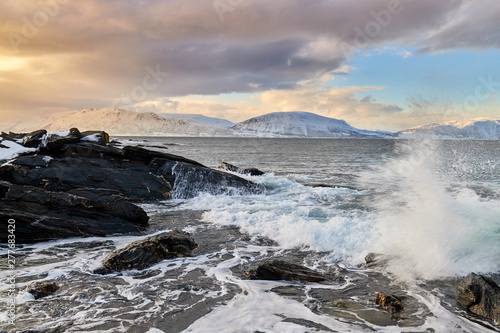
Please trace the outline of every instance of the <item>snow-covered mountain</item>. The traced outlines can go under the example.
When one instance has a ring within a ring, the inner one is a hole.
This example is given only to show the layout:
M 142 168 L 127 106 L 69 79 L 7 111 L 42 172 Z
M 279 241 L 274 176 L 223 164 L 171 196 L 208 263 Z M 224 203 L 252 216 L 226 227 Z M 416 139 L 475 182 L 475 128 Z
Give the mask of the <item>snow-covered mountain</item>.
M 422 139 L 426 138 L 433 139 L 466 139 L 489 140 L 500 140 L 500 117 L 496 117 L 494 118 L 477 118 L 455 121 L 451 121 L 435 124 L 426 125 L 414 127 L 397 133 L 399 138 L 410 139 Z
M 217 126 L 221 127 L 230 128 L 236 124 L 225 119 L 210 117 L 198 114 L 188 114 L 166 113 L 159 113 L 159 115 L 168 118 L 178 119 L 183 120 L 189 123 L 195 124 L 199 124 Z
M 334 119 L 307 112 L 276 112 L 252 118 L 237 124 L 232 128 L 238 134 L 243 136 L 248 135 L 253 136 L 257 135 L 266 136 L 282 136 L 305 137 L 344 138 L 385 138 L 392 137 L 390 132 L 362 130 L 352 127 L 343 120 Z
M 67 130 L 73 127 L 76 127 L 81 130 L 104 130 L 113 135 L 140 136 L 232 136 L 232 131 L 226 128 L 199 124 L 192 124 L 180 119 L 165 118 L 155 113 L 149 112 L 139 112 L 131 111 L 115 108 L 103 108 L 99 109 L 85 109 L 81 111 L 59 114 L 54 114 L 40 118 L 29 123 L 20 123 L 7 130 L 18 132 L 28 132 L 39 129 L 45 129 L 49 132 Z

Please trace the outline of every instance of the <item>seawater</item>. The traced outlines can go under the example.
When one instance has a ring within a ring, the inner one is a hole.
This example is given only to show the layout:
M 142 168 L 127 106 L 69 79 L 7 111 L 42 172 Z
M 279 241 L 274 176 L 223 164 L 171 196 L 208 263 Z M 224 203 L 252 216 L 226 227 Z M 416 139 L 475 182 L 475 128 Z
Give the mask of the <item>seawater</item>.
M 62 240 L 26 246 L 20 252 L 20 265 L 18 269 L 18 328 L 62 327 L 69 332 L 319 332 L 327 331 L 354 332 L 489 332 L 498 330 L 498 326 L 465 313 L 453 302 L 453 287 L 458 278 L 472 271 L 497 277 L 500 270 L 500 147 L 499 141 L 432 141 L 238 138 L 135 138 L 118 138 L 125 145 L 139 145 L 193 159 L 213 168 L 222 160 L 243 167 L 256 167 L 267 173 L 263 176 L 246 178 L 263 185 L 266 192 L 256 195 L 214 195 L 202 192 L 193 198 L 142 205 L 152 218 L 150 234 L 173 229 L 189 230 L 200 246 L 194 257 L 162 262 L 143 272 L 132 271 L 110 276 L 98 276 L 91 273 L 108 253 L 144 236 L 134 236 Z M 281 257 L 345 279 L 329 284 L 305 284 L 290 282 L 249 281 L 243 278 L 245 270 L 264 260 Z M 394 293 L 403 297 L 406 308 L 404 319 L 393 318 L 373 303 L 375 292 Z M 62 286 L 56 297 L 34 301 L 23 289 L 31 282 L 54 279 Z M 392 258 L 386 266 L 371 268 L 364 267 L 364 257 L 369 252 L 384 253 Z M 7 301 L 2 286 L 0 292 L 3 301 Z

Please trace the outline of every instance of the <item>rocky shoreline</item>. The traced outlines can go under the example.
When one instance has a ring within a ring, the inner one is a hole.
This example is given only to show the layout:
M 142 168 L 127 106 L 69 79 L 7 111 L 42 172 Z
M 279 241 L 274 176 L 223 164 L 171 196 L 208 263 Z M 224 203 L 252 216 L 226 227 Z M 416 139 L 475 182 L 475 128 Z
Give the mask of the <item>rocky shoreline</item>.
M 3 133 L 2 139 L 21 143 L 25 147 L 38 148 L 3 163 L 0 167 L 0 215 L 1 219 L 0 232 L 1 239 L 7 239 L 7 220 L 12 217 L 17 223 L 16 239 L 18 243 L 30 243 L 70 237 L 104 236 L 115 234 L 131 234 L 143 231 L 147 225 L 149 217 L 136 203 L 147 201 L 169 200 L 173 195 L 179 198 L 189 198 L 203 191 L 214 194 L 231 193 L 257 193 L 263 190 L 260 186 L 235 175 L 208 168 L 200 163 L 180 156 L 148 150 L 140 147 L 130 146 L 119 148 L 109 144 L 109 136 L 103 131 L 81 132 L 75 128 L 63 133 L 48 134 L 44 129 L 27 134 Z
M 232 173 L 209 168 L 195 161 L 179 156 L 132 146 L 118 147 L 109 143 L 109 136 L 103 131 L 82 132 L 72 129 L 67 132 L 52 135 L 43 130 L 26 134 L 2 133 L 2 138 L 36 150 L 5 161 L 0 161 L 0 238 L 7 240 L 7 221 L 10 217 L 16 220 L 16 242 L 26 244 L 73 237 L 124 235 L 140 235 L 150 232 L 150 217 L 139 204 L 147 202 L 160 202 L 174 198 L 188 198 L 197 195 L 200 191 L 215 194 L 234 193 L 251 194 L 260 193 L 265 190 L 259 185 L 238 176 L 233 173 L 257 175 L 263 174 L 260 170 L 239 168 L 223 162 L 220 167 Z M 109 252 L 99 269 L 93 270 L 92 274 L 117 274 L 129 270 L 143 270 L 165 260 L 208 252 L 207 244 L 188 234 L 174 230 L 145 238 Z M 288 253 L 279 258 L 265 259 L 236 271 L 236 275 L 246 279 L 280 281 L 293 281 L 293 285 L 287 288 L 281 287 L 273 289 L 275 293 L 302 300 L 305 296 L 305 286 L 310 283 L 347 283 L 343 274 L 313 270 L 295 262 L 293 253 Z M 456 284 L 455 298 L 458 304 L 475 315 L 486 318 L 494 323 L 500 322 L 500 287 L 491 279 L 472 273 Z M 389 320 L 405 320 L 404 311 L 416 311 L 413 304 L 407 305 L 408 299 L 387 293 L 391 288 L 386 286 L 384 295 L 375 289 L 370 301 L 387 311 Z M 65 292 L 64 280 L 27 287 L 36 299 Z M 376 269 L 392 258 L 370 253 L 366 259 L 366 268 Z M 316 308 L 319 313 L 339 315 L 339 311 L 323 305 Z M 314 298 L 320 304 L 330 297 L 319 292 Z M 356 305 L 344 302 L 338 306 L 356 310 Z

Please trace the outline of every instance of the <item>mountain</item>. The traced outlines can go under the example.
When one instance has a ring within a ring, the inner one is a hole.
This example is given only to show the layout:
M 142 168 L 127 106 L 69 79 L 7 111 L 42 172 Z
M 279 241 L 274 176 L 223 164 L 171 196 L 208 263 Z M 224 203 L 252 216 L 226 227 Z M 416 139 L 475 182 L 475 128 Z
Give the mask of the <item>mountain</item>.
M 282 136 L 305 137 L 338 138 L 388 138 L 393 136 L 390 132 L 362 130 L 352 127 L 343 120 L 334 119 L 307 112 L 275 112 L 252 118 L 237 124 L 232 128 L 236 134 L 243 136 L 247 135 L 254 136 Z
M 455 121 L 451 121 L 435 124 L 426 125 L 414 127 L 397 133 L 399 138 L 410 139 L 422 139 L 426 138 L 433 139 L 466 139 L 489 140 L 500 140 L 500 117 L 495 117 L 493 118 L 477 118 Z
M 149 112 L 139 112 L 131 111 L 115 108 L 104 108 L 100 109 L 86 109 L 79 111 L 60 114 L 52 114 L 35 120 L 29 123 L 19 123 L 8 130 L 16 132 L 29 132 L 34 130 L 43 128 L 50 132 L 65 130 L 75 127 L 81 130 L 98 130 L 102 129 L 113 135 L 138 136 L 228 136 L 232 135 L 232 131 L 226 128 L 199 124 L 192 124 L 180 119 L 165 118 L 155 113 Z
M 230 128 L 236 124 L 225 119 L 210 117 L 198 114 L 187 114 L 165 113 L 159 113 L 160 116 L 167 118 L 180 119 L 192 124 L 199 124 L 215 126 Z

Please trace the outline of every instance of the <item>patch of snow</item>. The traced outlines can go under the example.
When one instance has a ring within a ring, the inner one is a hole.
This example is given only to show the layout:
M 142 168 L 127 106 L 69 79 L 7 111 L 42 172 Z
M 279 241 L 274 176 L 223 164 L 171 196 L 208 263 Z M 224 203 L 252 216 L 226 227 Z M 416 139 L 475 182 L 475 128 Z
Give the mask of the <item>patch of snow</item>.
M 64 137 L 69 135 L 70 133 L 70 131 L 55 131 L 57 132 L 52 132 L 48 134 L 49 137 L 53 136 L 57 136 Z
M 95 133 L 96 134 L 89 135 L 82 138 L 81 141 L 95 142 L 99 142 L 101 137 L 101 134 Z
M 20 154 L 20 153 L 37 151 L 36 150 L 35 148 L 27 148 L 15 142 L 7 140 L 2 140 L 1 144 L 8 147 L 9 148 L 1 148 L 0 146 L 0 160 L 6 160 L 14 158 Z

